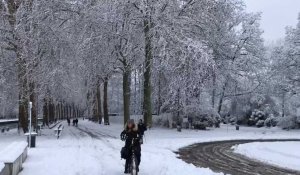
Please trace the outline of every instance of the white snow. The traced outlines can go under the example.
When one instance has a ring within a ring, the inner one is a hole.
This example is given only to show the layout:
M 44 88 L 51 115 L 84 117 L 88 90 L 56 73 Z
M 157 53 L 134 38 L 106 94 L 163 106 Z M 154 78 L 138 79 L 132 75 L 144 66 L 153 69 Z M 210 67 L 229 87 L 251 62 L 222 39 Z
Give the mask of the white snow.
M 0 151 L 0 162 L 10 163 L 15 161 L 23 152 L 26 147 L 27 147 L 27 143 L 25 142 L 14 142 L 12 143 L 4 149 Z
M 86 121 L 79 120 L 79 127 L 68 126 L 66 122 L 61 123 L 65 126 L 64 133 L 58 140 L 54 134 L 54 130 L 46 129 L 42 130 L 42 136 L 37 137 L 37 143 L 36 148 L 29 149 L 28 157 L 23 166 L 24 168 L 20 175 L 81 175 L 118 175 L 123 174 L 125 161 L 120 159 L 120 151 L 124 143 L 119 138 L 124 125 L 113 123 L 109 126 L 105 126 Z M 222 125 L 221 128 L 213 129 L 206 131 L 184 130 L 178 133 L 176 129 L 154 128 L 146 132 L 145 140 L 142 146 L 142 159 L 140 169 L 140 175 L 180 175 L 184 174 L 193 175 L 212 175 L 217 174 L 206 168 L 199 168 L 180 160 L 174 152 L 180 148 L 195 143 L 222 140 L 245 139 L 300 138 L 300 131 L 286 131 L 276 128 L 266 129 L 268 128 L 259 128 L 241 127 L 239 132 L 232 126 L 226 126 Z M 12 131 L 9 135 L 0 135 L 0 150 L 3 142 L 5 145 L 13 140 L 26 140 L 25 136 L 14 136 Z
M 7 122 L 18 121 L 18 119 L 0 119 L 0 123 L 3 122 Z
M 0 162 L 0 174 L 1 172 L 5 166 L 6 165 L 2 162 Z
M 264 162 L 278 166 L 290 169 L 300 170 L 300 142 L 255 142 L 253 143 L 242 144 L 240 145 L 234 146 L 234 152 L 244 155 L 250 158 L 251 158 Z

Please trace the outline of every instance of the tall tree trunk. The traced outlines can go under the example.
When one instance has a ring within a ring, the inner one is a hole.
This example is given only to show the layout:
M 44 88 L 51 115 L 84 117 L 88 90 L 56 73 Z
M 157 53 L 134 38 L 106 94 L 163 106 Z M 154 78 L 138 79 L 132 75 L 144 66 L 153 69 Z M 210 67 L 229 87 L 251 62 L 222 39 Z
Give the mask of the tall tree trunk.
M 131 88 L 130 90 L 131 84 L 131 72 L 129 67 L 125 66 L 125 71 L 123 73 L 123 100 L 124 116 L 124 125 L 130 118 L 130 98 Z
M 105 125 L 109 125 L 110 123 L 109 124 L 109 119 L 108 104 L 108 77 L 105 77 L 104 82 L 104 89 L 103 87 L 104 92 L 103 97 L 103 102 L 104 118 L 104 123 Z
M 31 82 L 29 86 L 30 92 L 30 100 L 32 103 L 32 125 L 35 130 L 37 127 L 38 122 L 37 119 L 38 121 L 37 116 L 37 103 L 36 99 L 35 86 L 34 82 Z
M 101 97 L 100 84 L 100 80 L 98 80 L 97 85 L 96 99 L 97 105 L 97 115 L 99 120 L 99 124 L 103 123 L 102 122 L 102 116 L 103 118 L 102 112 Z
M 65 107 L 65 114 L 68 119 L 70 119 L 68 107 L 68 104 L 66 104 Z
M 43 123 L 44 127 L 46 124 L 48 126 L 49 125 L 48 120 L 49 122 L 48 117 L 49 119 L 48 112 L 48 103 L 46 99 L 47 98 L 44 98 L 43 111 Z
M 97 105 L 98 107 L 97 100 L 97 89 L 92 95 L 93 100 L 92 104 L 94 105 L 92 105 L 93 109 L 92 107 L 93 115 L 93 121 L 98 123 L 99 121 L 98 109 Z
M 151 20 L 149 15 L 148 14 L 145 20 L 144 18 L 144 28 L 145 48 L 145 63 L 144 82 L 144 89 L 143 108 L 144 122 L 145 122 L 147 126 L 151 127 L 152 123 L 152 111 L 151 92 L 151 70 L 153 57 L 152 50 L 152 39 L 150 31 L 151 25 Z
M 49 119 L 50 123 L 54 122 L 54 107 L 52 98 L 50 98 L 49 103 Z
M 217 74 L 213 73 L 213 83 L 212 98 L 212 107 L 214 110 L 215 106 L 215 102 L 216 88 L 216 75 Z
M 282 117 L 285 117 L 285 103 L 286 99 L 285 96 L 285 92 L 283 92 L 282 97 L 282 107 L 281 105 L 282 111 Z
M 13 39 L 13 40 L 9 42 L 9 44 L 13 49 L 16 55 L 16 62 L 18 74 L 19 97 L 19 123 L 25 133 L 26 132 L 28 131 L 28 108 L 27 110 L 28 104 L 28 94 L 27 96 L 28 91 L 26 74 L 27 72 L 26 66 L 26 62 L 21 53 L 21 48 L 18 43 L 19 39 L 17 36 L 15 29 L 16 29 L 16 15 L 20 2 L 16 2 L 15 0 L 10 0 L 5 2 L 7 2 L 8 16 L 7 14 L 9 25 L 10 23 L 11 32 Z
M 157 115 L 160 115 L 160 109 L 162 105 L 161 94 L 161 71 L 159 71 L 159 72 L 158 76 L 159 74 L 158 81 L 158 102 L 157 111 Z
M 218 114 L 220 114 L 222 109 L 223 102 L 225 94 L 226 89 L 228 82 L 229 81 L 226 81 L 223 86 L 222 90 L 221 95 L 218 106 Z

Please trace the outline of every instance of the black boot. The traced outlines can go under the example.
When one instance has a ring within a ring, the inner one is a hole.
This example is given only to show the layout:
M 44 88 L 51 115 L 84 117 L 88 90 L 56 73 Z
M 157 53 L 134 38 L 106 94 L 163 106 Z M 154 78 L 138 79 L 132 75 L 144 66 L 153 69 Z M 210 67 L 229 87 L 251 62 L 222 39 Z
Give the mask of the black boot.
M 124 174 L 129 174 L 130 173 L 129 170 L 129 160 L 127 159 L 125 163 L 125 169 Z

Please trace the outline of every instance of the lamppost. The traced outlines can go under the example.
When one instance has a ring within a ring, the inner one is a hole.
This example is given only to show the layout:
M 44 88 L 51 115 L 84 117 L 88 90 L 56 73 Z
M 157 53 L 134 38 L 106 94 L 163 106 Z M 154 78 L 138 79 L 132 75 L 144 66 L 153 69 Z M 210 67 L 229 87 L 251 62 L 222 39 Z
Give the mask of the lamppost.
M 29 149 L 31 146 L 31 139 L 32 125 L 32 117 L 31 113 L 32 109 L 32 102 L 29 102 L 29 110 L 28 108 L 29 112 L 28 110 L 29 114 Z

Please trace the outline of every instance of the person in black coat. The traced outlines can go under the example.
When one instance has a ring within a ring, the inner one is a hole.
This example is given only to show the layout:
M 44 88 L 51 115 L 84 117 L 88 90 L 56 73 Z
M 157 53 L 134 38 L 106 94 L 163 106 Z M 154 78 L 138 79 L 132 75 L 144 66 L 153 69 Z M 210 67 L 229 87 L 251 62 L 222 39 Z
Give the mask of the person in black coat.
M 132 149 L 134 149 L 134 152 L 137 159 L 137 170 L 139 170 L 139 166 L 141 159 L 141 146 L 139 141 L 140 137 L 140 135 L 137 127 L 134 122 L 135 121 L 131 119 L 126 123 L 125 128 L 122 132 L 121 134 L 121 138 L 124 142 L 125 140 L 125 148 L 128 152 L 129 153 L 127 157 L 126 156 L 125 169 L 124 173 L 126 174 L 131 173 L 127 170 L 129 169 L 129 165 L 131 161 L 132 153 Z
M 67 118 L 68 127 L 69 125 L 70 127 L 70 122 L 71 122 L 69 118 Z
M 140 135 L 140 142 L 143 143 L 143 137 L 146 130 L 147 132 L 147 128 L 142 119 L 140 119 L 138 125 L 138 131 Z

